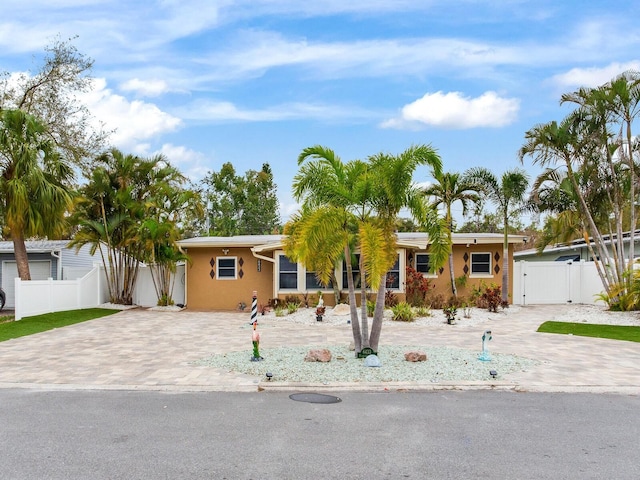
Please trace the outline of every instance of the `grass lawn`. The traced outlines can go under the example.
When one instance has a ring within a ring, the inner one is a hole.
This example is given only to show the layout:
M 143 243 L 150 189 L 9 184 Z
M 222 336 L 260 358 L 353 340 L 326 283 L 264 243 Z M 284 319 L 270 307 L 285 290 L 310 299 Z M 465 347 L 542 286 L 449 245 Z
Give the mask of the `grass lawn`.
M 119 310 L 95 308 L 68 311 L 51 313 L 35 316 L 25 317 L 19 321 L 7 321 L 2 323 L 3 317 L 0 317 L 0 342 L 45 331 L 94 319 L 117 313 Z
M 603 338 L 628 341 L 640 342 L 640 327 L 636 326 L 623 326 L 594 324 L 576 323 L 547 321 L 538 328 L 538 332 L 548 333 L 569 334 L 580 336 Z

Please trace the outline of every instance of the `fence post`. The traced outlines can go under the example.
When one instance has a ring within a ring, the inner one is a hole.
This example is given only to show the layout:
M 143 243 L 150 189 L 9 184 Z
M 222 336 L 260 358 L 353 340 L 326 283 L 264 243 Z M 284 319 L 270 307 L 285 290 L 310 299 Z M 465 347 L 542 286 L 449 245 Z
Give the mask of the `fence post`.
M 15 305 L 14 310 L 14 317 L 16 321 L 21 320 L 22 316 L 21 299 L 21 280 L 19 276 L 14 279 L 14 299 Z

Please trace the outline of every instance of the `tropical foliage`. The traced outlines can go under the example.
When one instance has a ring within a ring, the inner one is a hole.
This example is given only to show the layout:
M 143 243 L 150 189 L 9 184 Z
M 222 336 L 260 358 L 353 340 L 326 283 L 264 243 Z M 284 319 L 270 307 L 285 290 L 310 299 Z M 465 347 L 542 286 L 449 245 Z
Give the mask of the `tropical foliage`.
M 436 182 L 425 188 L 424 193 L 432 202 L 435 207 L 442 205 L 444 208 L 445 221 L 449 231 L 449 243 L 451 243 L 451 233 L 454 229 L 452 210 L 452 205 L 459 202 L 463 208 L 462 215 L 467 215 L 470 204 L 476 204 L 480 203 L 479 191 L 482 190 L 480 186 L 457 173 L 443 172 L 432 169 L 431 175 Z M 457 298 L 457 288 L 455 278 L 453 256 L 452 250 L 450 250 L 448 258 L 450 282 L 453 296 Z
M 179 220 L 185 211 L 200 208 L 196 196 L 183 189 L 185 178 L 160 155 L 147 159 L 125 154 L 115 148 L 96 159 L 96 166 L 87 184 L 82 188 L 73 217 L 79 227 L 71 244 L 79 247 L 86 244 L 91 245 L 92 253 L 99 251 L 107 273 L 110 302 L 130 305 L 141 261 L 153 264 L 154 281 L 160 302 L 170 303 L 171 289 L 166 276 L 175 269 L 175 262 L 183 258 L 175 244 L 180 235 L 180 225 Z
M 400 210 L 407 208 L 418 224 L 428 232 L 431 240 L 432 268 L 437 268 L 444 263 L 450 246 L 443 232 L 444 227 L 413 182 L 413 175 L 418 165 L 428 165 L 440 172 L 441 162 L 436 152 L 429 146 L 412 147 L 399 155 L 376 154 L 363 161 L 356 160 L 345 163 L 330 149 L 322 146 L 314 146 L 303 150 L 298 159 L 299 171 L 294 178 L 293 189 L 294 198 L 302 203 L 301 209 L 285 226 L 285 233 L 289 234 L 284 250 L 290 259 L 304 264 L 309 270 L 315 271 L 321 284 L 328 285 L 337 266 L 344 261 L 353 334 L 356 353 L 368 347 L 377 352 L 382 323 L 387 273 L 397 260 L 395 227 Z M 377 291 L 372 327 L 369 334 L 366 300 L 368 287 Z M 353 272 L 354 262 L 358 265 L 360 273 L 361 315 L 358 319 Z
M 588 245 L 592 244 L 592 254 L 608 298 L 615 300 L 621 284 L 629 287 L 630 277 L 624 273 L 632 268 L 635 255 L 634 248 L 637 224 L 636 197 L 638 143 L 632 132 L 632 127 L 640 112 L 640 73 L 628 71 L 597 88 L 583 88 L 562 96 L 561 102 L 572 105 L 576 108 L 562 120 L 535 126 L 526 133 L 526 141 L 520 150 L 520 160 L 530 157 L 534 163 L 543 167 L 558 170 L 558 178 L 568 179 L 556 182 L 560 191 L 553 193 L 562 201 L 561 195 L 565 196 L 565 206 L 577 212 L 577 217 L 562 221 L 560 215 L 570 217 L 568 209 L 558 213 L 539 202 L 540 211 L 550 210 L 558 215 L 559 226 L 550 225 L 549 230 L 561 231 L 563 224 L 581 232 Z M 628 238 L 624 231 L 630 231 Z
M 509 221 L 512 216 L 518 216 L 526 207 L 526 197 L 529 181 L 528 175 L 521 169 L 514 169 L 504 172 L 499 179 L 490 171 L 483 167 L 477 167 L 468 170 L 465 174 L 467 181 L 477 185 L 484 196 L 497 206 L 498 211 L 502 218 L 503 226 L 502 284 L 502 299 L 505 303 L 508 299 L 509 283 L 509 244 L 508 240 L 509 230 Z
M 69 164 L 60 156 L 43 123 L 36 118 L 20 110 L 0 110 L 0 212 L 4 220 L 5 232 L 13 241 L 18 274 L 22 280 L 30 280 L 30 276 L 25 239 L 36 236 L 48 236 L 55 239 L 64 229 L 65 215 L 71 205 L 71 195 L 68 189 L 73 177 L 73 172 Z

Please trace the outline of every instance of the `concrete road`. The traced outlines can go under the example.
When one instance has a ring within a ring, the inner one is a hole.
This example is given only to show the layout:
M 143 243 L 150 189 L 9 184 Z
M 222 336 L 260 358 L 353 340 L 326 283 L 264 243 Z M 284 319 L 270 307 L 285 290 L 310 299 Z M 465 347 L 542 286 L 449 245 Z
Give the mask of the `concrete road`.
M 495 392 L 487 391 L 401 393 L 335 393 L 342 401 L 331 405 L 292 401 L 287 392 L 237 393 L 176 393 L 121 391 L 65 391 L 3 388 L 0 392 L 0 478 L 5 479 L 405 479 L 637 479 L 640 475 L 640 397 L 623 395 Z

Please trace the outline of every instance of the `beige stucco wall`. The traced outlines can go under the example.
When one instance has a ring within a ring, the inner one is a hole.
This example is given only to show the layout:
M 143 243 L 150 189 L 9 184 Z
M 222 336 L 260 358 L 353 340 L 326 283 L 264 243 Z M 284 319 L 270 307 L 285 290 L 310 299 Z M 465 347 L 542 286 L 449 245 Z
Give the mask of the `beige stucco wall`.
M 277 296 L 274 292 L 274 264 L 265 260 L 261 260 L 261 271 L 258 273 L 258 259 L 254 257 L 249 248 L 243 247 L 229 247 L 226 254 L 222 248 L 192 248 L 187 251 L 192 263 L 187 267 L 187 276 L 186 299 L 188 308 L 198 310 L 237 310 L 239 302 L 244 302 L 250 311 L 253 290 L 258 290 L 258 303 L 266 305 L 274 296 L 284 299 L 287 294 L 282 292 Z M 470 270 L 470 253 L 491 253 L 492 261 L 491 267 L 492 276 L 475 277 L 468 276 L 466 286 L 458 288 L 459 297 L 469 297 L 473 288 L 483 284 L 487 286 L 493 284 L 502 285 L 502 244 L 497 244 L 454 245 L 454 273 L 456 277 L 463 275 L 465 264 Z M 216 257 L 237 257 L 238 271 L 242 270 L 242 278 L 230 279 L 219 279 L 216 274 L 212 279 L 210 274 L 215 268 Z M 432 294 L 442 294 L 445 300 L 450 299 L 451 293 L 448 265 L 447 263 L 441 273 L 431 280 L 435 286 Z M 509 301 L 512 302 L 513 282 L 513 246 L 511 244 L 509 258 L 510 272 Z M 324 291 L 324 302 L 329 306 L 334 304 L 332 291 Z M 405 294 L 401 292 L 396 294 L 401 301 L 405 299 Z M 316 292 L 310 292 L 310 297 L 316 302 Z M 348 296 L 343 290 L 342 297 L 344 302 Z M 496 252 L 500 257 L 498 261 L 495 260 Z M 500 272 L 495 272 L 496 263 Z M 465 262 L 465 254 L 469 255 Z M 242 266 L 238 265 L 242 258 Z M 214 265 L 212 269 L 211 263 L 213 259 Z M 400 287 L 404 291 L 404 284 Z M 359 303 L 359 293 L 357 297 Z
M 478 287 L 483 284 L 486 286 L 493 284 L 502 285 L 503 254 L 502 244 L 494 244 L 478 245 L 470 244 L 468 248 L 466 245 L 454 245 L 453 251 L 454 269 L 454 276 L 457 278 L 464 275 L 464 270 L 465 264 L 469 269 L 465 286 L 458 286 L 458 297 L 468 297 L 471 293 L 474 287 Z M 490 253 L 492 258 L 491 271 L 492 269 L 492 276 L 470 276 L 470 257 L 471 253 Z M 442 273 L 439 272 L 436 278 L 431 279 L 435 286 L 433 294 L 442 294 L 447 299 L 452 296 L 448 261 L 443 268 Z M 513 245 L 509 246 L 509 301 L 512 302 L 513 282 Z M 498 274 L 495 271 L 496 264 L 499 268 Z M 465 254 L 469 256 L 465 262 Z M 500 257 L 496 263 L 496 255 Z
M 261 271 L 258 273 L 258 260 L 254 257 L 249 248 L 229 248 L 227 253 L 223 252 L 221 248 L 192 248 L 187 251 L 192 263 L 187 267 L 187 281 L 186 285 L 187 308 L 198 310 L 237 310 L 239 302 L 244 302 L 247 306 L 247 311 L 250 311 L 253 291 L 258 291 L 258 303 L 267 304 L 268 300 L 273 297 L 273 264 L 265 260 L 261 260 Z M 211 274 L 212 268 L 215 272 L 215 262 L 217 257 L 237 257 L 238 274 L 242 270 L 242 278 L 230 279 L 219 279 L 216 274 L 212 279 Z M 242 258 L 242 266 L 238 265 Z M 211 265 L 212 259 L 214 263 L 213 269 Z

